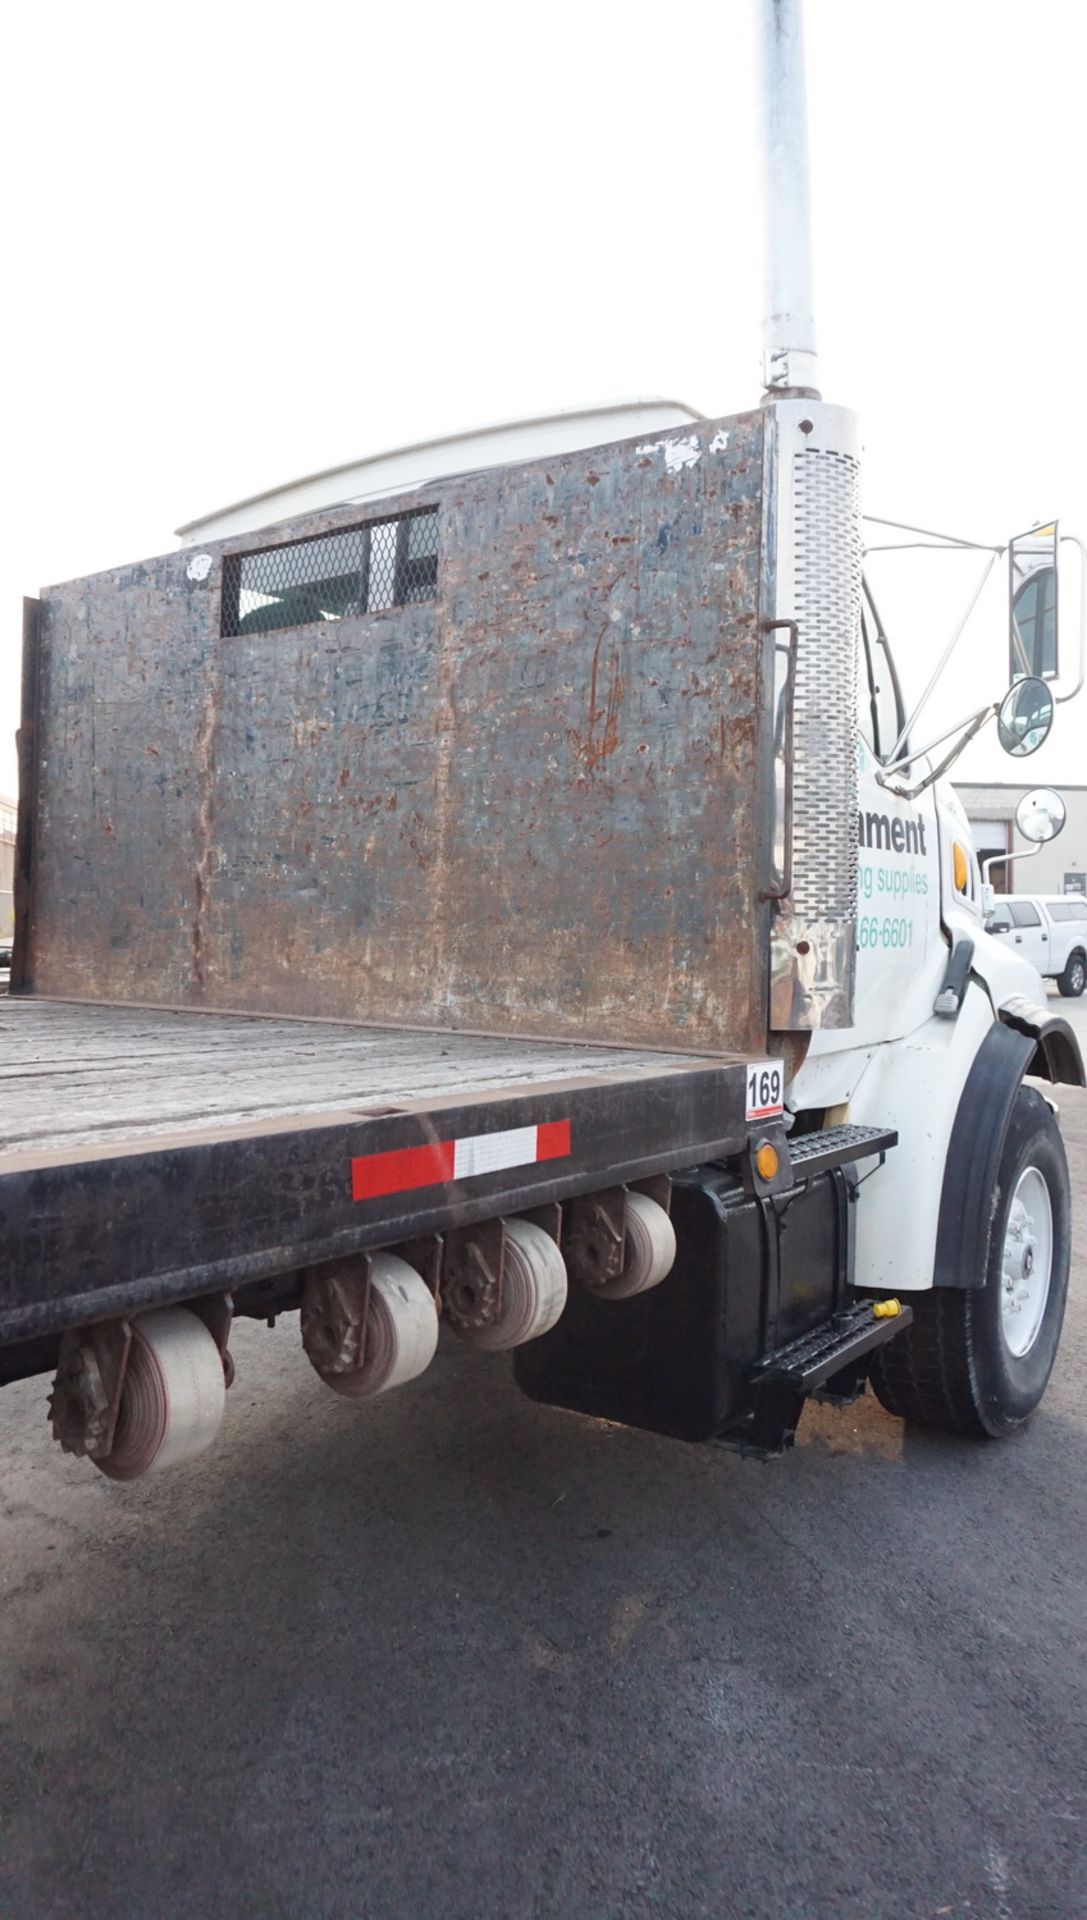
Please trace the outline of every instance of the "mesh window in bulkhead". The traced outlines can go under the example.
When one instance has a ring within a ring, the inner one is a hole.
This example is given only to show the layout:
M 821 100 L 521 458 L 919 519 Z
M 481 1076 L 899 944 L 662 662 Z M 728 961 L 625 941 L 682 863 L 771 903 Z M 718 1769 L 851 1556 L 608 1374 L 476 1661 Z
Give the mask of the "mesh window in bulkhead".
M 434 599 L 437 589 L 438 555 L 438 510 L 433 508 L 340 529 L 330 533 L 223 557 L 221 635 L 227 638 L 334 620 Z

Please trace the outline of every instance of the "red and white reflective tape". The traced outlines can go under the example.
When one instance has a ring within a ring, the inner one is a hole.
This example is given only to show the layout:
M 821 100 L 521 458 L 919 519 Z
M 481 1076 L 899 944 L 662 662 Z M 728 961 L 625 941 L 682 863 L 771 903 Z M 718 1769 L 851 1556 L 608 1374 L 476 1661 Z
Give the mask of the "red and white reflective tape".
M 363 1201 L 569 1156 L 571 1149 L 571 1122 L 563 1120 L 355 1157 L 351 1162 L 353 1200 Z

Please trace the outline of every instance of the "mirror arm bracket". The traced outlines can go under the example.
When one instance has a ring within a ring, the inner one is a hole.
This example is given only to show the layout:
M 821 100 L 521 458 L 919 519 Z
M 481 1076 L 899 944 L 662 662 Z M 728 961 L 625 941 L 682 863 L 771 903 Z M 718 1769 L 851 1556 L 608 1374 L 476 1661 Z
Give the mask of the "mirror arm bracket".
M 1013 849 L 987 857 L 982 863 L 982 874 L 983 884 L 990 884 L 989 875 L 993 866 L 1006 861 L 1012 862 L 1016 866 L 1040 853 L 1045 845 L 1050 845 L 1049 841 L 1031 844 L 1029 851 L 1023 852 Z
M 995 548 L 991 551 L 968 603 L 933 671 L 925 688 L 905 723 L 892 750 L 892 757 L 901 752 L 957 646 L 993 570 L 1004 549 Z M 947 738 L 946 733 L 939 738 Z
M 997 712 L 997 702 L 992 702 L 946 730 L 921 749 L 909 751 L 882 768 L 877 774 L 879 784 L 886 784 L 894 777 L 926 757 L 953 735 L 957 735 L 954 745 L 939 767 L 924 780 L 913 792 L 921 792 L 950 766 L 988 719 Z M 903 788 L 903 797 L 911 797 Z

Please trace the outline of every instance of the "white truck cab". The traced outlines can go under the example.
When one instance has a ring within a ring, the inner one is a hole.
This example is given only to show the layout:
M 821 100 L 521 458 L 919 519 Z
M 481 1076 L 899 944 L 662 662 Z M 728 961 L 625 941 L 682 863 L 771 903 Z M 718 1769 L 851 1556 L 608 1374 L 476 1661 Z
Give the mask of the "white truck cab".
M 999 939 L 1035 968 L 1042 978 L 1055 980 L 1063 997 L 1080 997 L 1087 986 L 1087 897 L 1079 895 L 1057 896 L 1017 894 L 997 896 L 985 923 L 987 933 Z

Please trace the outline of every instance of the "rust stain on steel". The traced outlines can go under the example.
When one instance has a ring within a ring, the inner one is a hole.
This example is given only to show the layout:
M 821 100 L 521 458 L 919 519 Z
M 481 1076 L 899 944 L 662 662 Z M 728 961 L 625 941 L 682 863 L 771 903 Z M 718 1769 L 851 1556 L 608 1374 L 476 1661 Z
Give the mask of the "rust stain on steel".
M 619 716 L 622 693 L 621 659 L 613 628 L 610 621 L 602 627 L 593 652 L 589 689 L 588 712 L 584 734 L 571 729 L 569 736 L 572 747 L 590 775 L 614 753 L 619 744 Z M 610 632 L 612 639 L 607 668 L 607 690 L 602 707 L 599 700 L 600 655 L 603 645 Z
M 212 820 L 214 801 L 214 747 L 218 718 L 217 676 L 213 671 L 209 688 L 201 707 L 193 758 L 197 782 L 196 860 L 194 872 L 194 911 L 192 927 L 192 972 L 194 984 L 202 989 L 207 983 L 207 951 L 210 881 L 213 861 Z
M 190 581 L 184 551 L 51 590 L 42 599 L 32 980 L 41 992 L 342 1017 L 373 1022 L 715 1051 L 764 1044 L 769 921 L 758 895 L 769 805 L 769 669 L 760 616 L 764 418 L 755 412 L 730 421 L 683 431 L 697 458 L 668 464 L 669 435 L 648 447 L 631 442 L 443 482 L 401 504 L 438 507 L 440 551 L 436 599 L 367 615 L 219 640 L 220 555 L 331 530 L 366 517 L 358 508 L 336 508 L 212 547 L 210 572 Z

